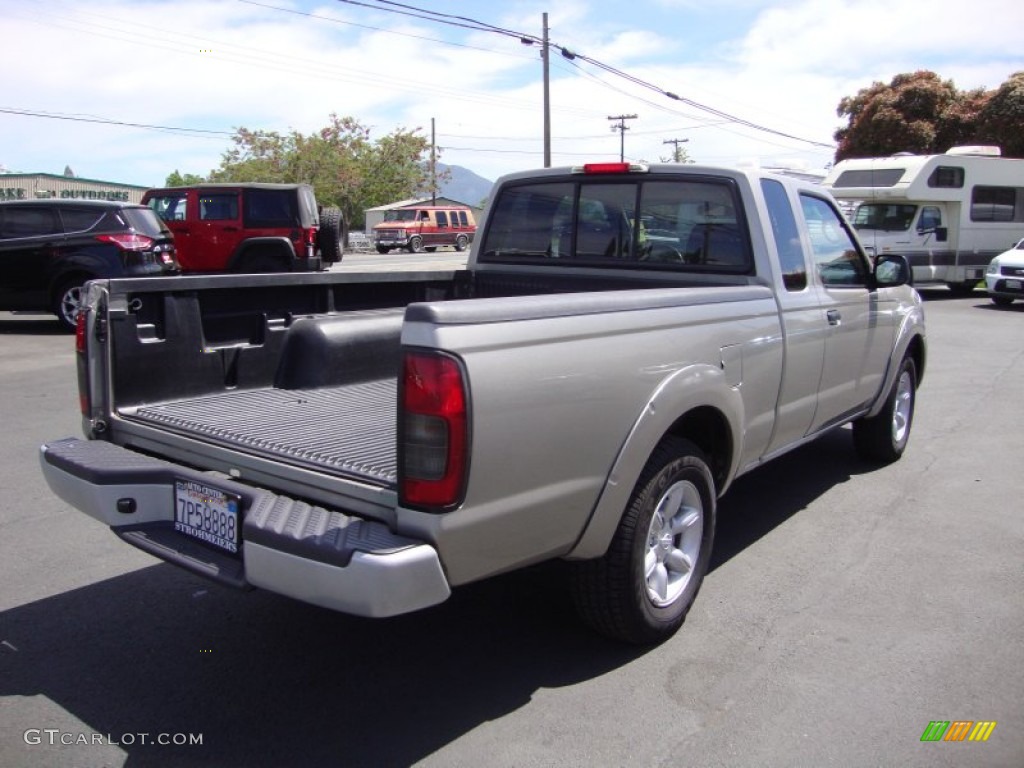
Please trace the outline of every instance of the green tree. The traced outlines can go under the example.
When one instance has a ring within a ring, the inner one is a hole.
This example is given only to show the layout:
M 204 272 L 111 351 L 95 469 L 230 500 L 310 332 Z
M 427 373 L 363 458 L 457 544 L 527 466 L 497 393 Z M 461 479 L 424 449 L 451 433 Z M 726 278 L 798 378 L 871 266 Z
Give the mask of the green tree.
M 857 96 L 842 98 L 836 114 L 847 119 L 847 125 L 833 134 L 838 146 L 835 157 L 836 161 L 852 157 L 884 156 L 903 151 L 925 154 L 941 153 L 956 145 L 985 144 L 999 146 L 1004 157 L 1024 158 L 1024 133 L 1020 128 L 1024 121 L 1024 72 L 1017 72 L 993 92 L 981 88 L 960 92 L 951 80 L 943 80 L 934 72 L 919 71 L 895 76 L 889 84 L 877 82 L 859 91 Z
M 181 174 L 177 169 L 166 177 L 165 184 L 166 187 L 172 187 L 191 186 L 202 183 L 206 181 L 205 177 L 190 173 Z
M 340 117 L 331 113 L 329 125 L 310 135 L 238 128 L 232 139 L 233 147 L 223 154 L 220 167 L 211 173 L 210 181 L 255 181 L 312 184 L 320 205 L 340 207 L 350 225 L 362 225 L 364 209 L 429 192 L 430 182 L 429 168 L 425 158 L 429 151 L 429 141 L 416 130 L 398 129 L 376 141 L 371 140 L 370 130 L 351 117 Z
M 836 131 L 834 137 L 837 142 L 836 161 L 851 157 L 883 156 L 903 151 L 925 154 L 942 152 L 950 147 L 974 139 L 976 113 L 985 99 L 984 91 L 960 92 L 951 80 L 942 80 L 935 72 L 923 71 L 897 75 L 889 84 L 876 82 L 853 97 L 845 97 L 839 103 L 837 115 L 848 119 L 847 126 Z
M 1004 157 L 1024 158 L 1024 90 L 1024 71 L 1014 74 L 989 96 L 986 102 L 979 110 L 977 118 L 978 139 L 986 143 L 1000 146 Z

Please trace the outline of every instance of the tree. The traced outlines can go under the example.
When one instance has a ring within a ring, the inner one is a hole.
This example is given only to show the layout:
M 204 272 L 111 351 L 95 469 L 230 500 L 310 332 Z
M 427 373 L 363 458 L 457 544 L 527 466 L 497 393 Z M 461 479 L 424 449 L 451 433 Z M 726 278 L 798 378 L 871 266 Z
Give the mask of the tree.
M 189 173 L 181 174 L 177 169 L 168 175 L 165 181 L 165 187 L 172 187 L 193 186 L 207 181 L 203 177 L 196 174 Z
M 1024 94 L 1024 72 L 1016 72 L 993 93 L 979 110 L 977 120 L 978 136 L 983 142 L 1001 146 L 1004 156 L 1024 158 Z
M 331 113 L 329 125 L 307 136 L 294 131 L 285 135 L 277 132 L 238 128 L 232 139 L 234 146 L 223 154 L 220 167 L 211 173 L 210 181 L 255 181 L 312 184 L 320 205 L 340 207 L 350 225 L 361 225 L 364 209 L 414 196 L 429 190 L 430 176 L 425 157 L 429 150 L 429 141 L 416 130 L 398 129 L 376 141 L 371 141 L 370 130 L 351 117 L 340 118 Z
M 837 110 L 839 117 L 848 117 L 847 126 L 836 131 L 834 137 L 838 145 L 835 157 L 836 162 L 846 158 L 884 156 L 903 151 L 925 154 L 943 153 L 955 145 L 988 144 L 999 146 L 1004 157 L 1024 158 L 1024 133 L 1019 129 L 1024 121 L 1024 72 L 1015 73 L 995 91 L 980 88 L 968 91 L 959 91 L 951 80 L 943 80 L 934 72 L 918 71 L 895 76 L 889 84 L 876 82 L 853 97 L 842 98 Z

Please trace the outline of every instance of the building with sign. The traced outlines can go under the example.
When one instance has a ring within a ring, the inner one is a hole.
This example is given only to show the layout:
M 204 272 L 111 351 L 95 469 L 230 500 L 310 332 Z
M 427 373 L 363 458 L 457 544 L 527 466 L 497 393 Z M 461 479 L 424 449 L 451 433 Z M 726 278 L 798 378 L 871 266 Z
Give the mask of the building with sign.
M 0 200 L 43 199 L 54 198 L 69 199 L 73 198 L 84 199 L 113 200 L 138 203 L 147 187 L 88 179 L 78 177 L 43 173 L 0 173 Z

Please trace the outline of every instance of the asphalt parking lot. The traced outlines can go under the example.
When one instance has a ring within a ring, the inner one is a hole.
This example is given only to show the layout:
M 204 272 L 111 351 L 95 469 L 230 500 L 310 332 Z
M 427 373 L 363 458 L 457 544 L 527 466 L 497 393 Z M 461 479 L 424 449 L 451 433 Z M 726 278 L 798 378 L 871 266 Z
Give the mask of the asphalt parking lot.
M 1024 303 L 996 309 L 981 292 L 963 299 L 938 289 L 925 292 L 930 351 L 910 445 L 902 462 L 879 469 L 858 461 L 845 428 L 742 478 L 722 502 L 713 568 L 682 631 L 658 648 L 641 650 L 611 645 L 577 625 L 555 564 L 464 588 L 439 608 L 380 622 L 347 617 L 260 592 L 238 593 L 208 583 L 136 551 L 49 493 L 37 468 L 37 448 L 44 441 L 79 433 L 72 340 L 49 318 L 0 314 L 0 712 L 0 766 L 1007 766 L 1024 766 L 1024 524 L 1018 487 L 1024 453 Z M 986 742 L 923 742 L 931 721 L 996 722 Z

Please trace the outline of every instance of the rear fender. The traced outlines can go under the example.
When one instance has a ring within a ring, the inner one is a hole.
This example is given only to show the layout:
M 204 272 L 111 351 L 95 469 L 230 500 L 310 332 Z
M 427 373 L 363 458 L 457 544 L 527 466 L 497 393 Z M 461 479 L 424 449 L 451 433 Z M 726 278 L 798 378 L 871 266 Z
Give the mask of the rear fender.
M 703 435 L 690 435 L 675 428 L 683 422 L 686 415 L 705 408 L 715 412 L 728 427 L 731 449 L 727 455 L 719 456 L 719 461 L 726 470 L 717 490 L 720 494 L 736 474 L 740 452 L 736 447 L 742 444 L 741 426 L 744 422 L 744 406 L 739 390 L 729 384 L 725 373 L 720 367 L 702 364 L 684 367 L 665 380 L 640 412 L 618 454 L 583 533 L 566 559 L 587 559 L 602 556 L 607 549 L 643 469 L 659 442 L 670 432 L 675 432 L 701 445 Z

